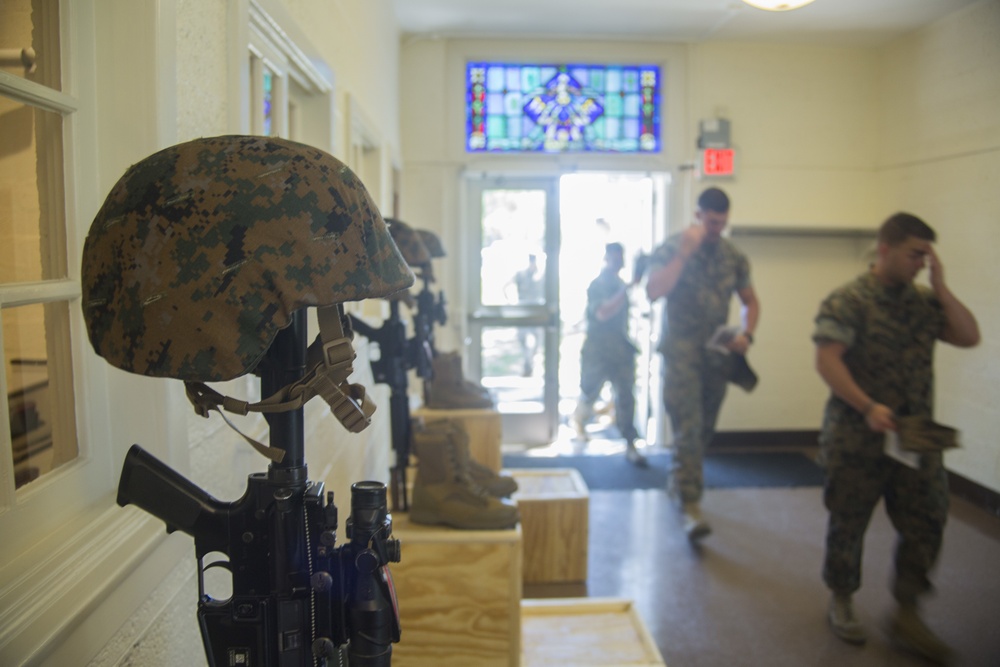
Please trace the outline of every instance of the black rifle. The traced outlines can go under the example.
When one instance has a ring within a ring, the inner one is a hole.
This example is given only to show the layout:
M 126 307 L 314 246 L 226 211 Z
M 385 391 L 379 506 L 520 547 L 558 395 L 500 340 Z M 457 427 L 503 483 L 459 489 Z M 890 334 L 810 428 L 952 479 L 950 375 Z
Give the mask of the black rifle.
M 356 317 L 350 316 L 351 328 L 379 346 L 379 358 L 370 362 L 375 382 L 386 384 L 390 387 L 390 408 L 391 436 L 395 460 L 390 472 L 390 485 L 393 510 L 408 511 L 406 471 L 410 454 L 411 425 L 408 389 L 408 370 L 416 370 L 418 376 L 427 377 L 432 372 L 430 346 L 419 330 L 412 339 L 407 339 L 405 322 L 399 317 L 399 300 L 390 300 L 390 315 L 378 329 Z
M 118 505 L 134 504 L 165 522 L 169 533 L 179 530 L 193 536 L 199 567 L 198 619 L 210 667 L 256 666 L 281 667 L 323 667 L 346 664 L 356 667 L 385 667 L 391 664 L 391 645 L 400 638 L 398 614 L 388 563 L 399 561 L 399 542 L 390 538 L 393 523 L 386 507 L 386 487 L 380 482 L 360 482 L 351 486 L 351 514 L 345 525 L 349 543 L 336 547 L 337 512 L 332 493 L 324 494 L 324 483 L 308 481 L 303 449 L 303 409 L 267 414 L 271 445 L 286 451 L 281 463 L 271 463 L 266 474 L 251 473 L 244 496 L 234 502 L 221 502 L 137 445 L 131 446 L 123 467 L 117 495 Z M 278 334 L 257 370 L 263 397 L 302 377 L 305 369 L 305 309 L 295 312 L 292 324 Z M 229 600 L 215 600 L 205 593 L 204 573 L 215 566 L 230 571 L 233 591 Z M 218 552 L 229 558 L 204 565 L 206 555 Z
M 429 280 L 424 276 L 423 288 L 418 294 L 416 299 L 417 305 L 414 318 L 415 337 L 421 337 L 428 343 L 432 356 L 438 356 L 434 338 L 434 326 L 447 324 L 447 313 L 443 290 L 436 297 L 429 287 Z M 426 379 L 431 379 L 432 375 L 423 375 L 417 374 Z

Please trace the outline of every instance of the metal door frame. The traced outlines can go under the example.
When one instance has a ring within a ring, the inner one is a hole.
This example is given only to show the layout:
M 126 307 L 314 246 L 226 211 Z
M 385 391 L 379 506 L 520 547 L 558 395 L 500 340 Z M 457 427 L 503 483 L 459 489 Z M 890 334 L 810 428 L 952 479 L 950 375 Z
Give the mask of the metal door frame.
M 544 331 L 543 344 L 544 371 L 543 412 L 539 415 L 502 414 L 503 443 L 546 444 L 555 440 L 559 423 L 559 342 L 560 338 L 559 289 L 560 204 L 559 185 L 561 174 L 545 175 L 508 175 L 491 173 L 477 177 L 468 177 L 464 183 L 468 224 L 463 226 L 467 261 L 466 284 L 466 322 L 468 337 L 468 364 L 470 373 L 477 378 L 482 378 L 482 362 L 481 335 L 484 328 L 492 326 L 516 327 L 521 326 L 541 327 Z M 484 306 L 480 301 L 482 291 L 481 272 L 482 226 L 482 192 L 496 189 L 525 190 L 541 190 L 546 192 L 544 250 L 546 255 L 544 284 L 545 303 L 537 306 L 523 305 Z

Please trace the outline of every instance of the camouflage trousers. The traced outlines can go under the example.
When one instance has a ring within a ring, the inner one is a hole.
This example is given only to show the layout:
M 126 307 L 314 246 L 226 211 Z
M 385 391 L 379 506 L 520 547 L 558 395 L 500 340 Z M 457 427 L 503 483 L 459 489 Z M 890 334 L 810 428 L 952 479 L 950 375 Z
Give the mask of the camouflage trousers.
M 635 403 L 634 392 L 636 365 L 634 348 L 630 346 L 610 346 L 601 348 L 595 345 L 585 345 L 581 353 L 580 403 L 587 409 L 591 408 L 598 398 L 605 383 L 610 383 L 614 402 L 616 425 L 622 437 L 628 440 L 635 440 L 638 436 L 634 421 Z
M 704 451 L 714 435 L 718 416 L 725 396 L 730 369 L 730 357 L 705 350 L 701 343 L 676 342 L 668 353 L 664 353 L 664 406 L 671 423 L 674 450 L 669 485 L 670 494 L 684 503 L 699 501 L 703 493 L 703 461 Z
M 884 500 L 887 513 L 897 533 L 892 594 L 901 603 L 914 603 L 918 596 L 932 588 L 928 576 L 937 559 L 940 549 L 949 506 L 947 476 L 939 454 L 924 455 L 922 467 L 916 471 L 885 456 L 876 457 L 840 454 L 837 463 L 827 468 L 824 502 L 829 514 L 823 570 L 823 580 L 834 593 L 851 594 L 860 588 L 861 580 L 863 539 L 872 514 L 880 498 Z

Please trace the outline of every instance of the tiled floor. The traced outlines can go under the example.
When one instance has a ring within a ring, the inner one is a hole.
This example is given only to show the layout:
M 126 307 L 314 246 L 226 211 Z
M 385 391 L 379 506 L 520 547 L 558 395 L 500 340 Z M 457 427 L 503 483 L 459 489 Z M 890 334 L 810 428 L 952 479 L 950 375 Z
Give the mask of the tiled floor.
M 587 584 L 525 587 L 525 597 L 607 596 L 633 599 L 669 667 L 789 666 L 909 666 L 926 664 L 894 649 L 880 630 L 882 618 L 893 606 L 888 588 L 895 534 L 881 507 L 876 512 L 866 538 L 863 587 L 856 596 L 857 611 L 870 630 L 870 641 L 863 647 L 847 645 L 830 634 L 825 617 L 827 592 L 819 577 L 826 516 L 819 487 L 772 489 L 720 489 L 707 492 L 702 505 L 714 531 L 700 546 L 693 547 L 682 533 L 678 513 L 663 490 L 590 492 L 590 539 Z M 934 578 L 938 593 L 925 601 L 925 619 L 957 652 L 956 666 L 996 667 L 1000 660 L 1000 521 L 960 499 L 954 499 L 942 554 Z M 623 450 L 621 441 L 595 439 L 583 446 L 563 437 L 556 444 L 532 451 L 547 455 L 563 453 L 617 454 Z

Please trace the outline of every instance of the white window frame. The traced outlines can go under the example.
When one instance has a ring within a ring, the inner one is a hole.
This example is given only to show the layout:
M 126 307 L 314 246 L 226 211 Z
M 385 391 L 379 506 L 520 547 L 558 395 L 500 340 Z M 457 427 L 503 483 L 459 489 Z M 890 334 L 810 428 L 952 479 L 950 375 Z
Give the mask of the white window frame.
M 122 161 L 111 144 L 99 145 L 98 97 L 108 95 L 108 89 L 98 90 L 96 74 L 100 55 L 98 24 L 107 32 L 109 24 L 141 18 L 143 26 L 155 26 L 155 35 L 137 33 L 107 48 L 128 50 L 147 71 L 161 62 L 171 62 L 175 39 L 172 3 L 138 3 L 111 8 L 95 0 L 59 0 L 59 34 L 62 80 L 61 91 L 0 74 L 3 95 L 33 106 L 53 110 L 63 115 L 63 157 L 66 278 L 0 287 L 0 301 L 5 306 L 63 301 L 69 303 L 69 360 L 49 360 L 72 367 L 73 396 L 78 457 L 15 491 L 9 438 L 0 452 L 0 569 L 0 664 L 41 664 L 78 630 L 95 621 L 90 616 L 98 604 L 165 542 L 171 546 L 161 523 L 136 509 L 124 510 L 113 502 L 123 455 L 130 443 L 118 443 L 110 398 L 119 379 L 111 377 L 108 363 L 95 355 L 88 340 L 80 304 L 80 261 L 85 235 L 110 186 L 120 174 L 100 174 L 100 165 L 116 171 Z M 161 145 L 171 138 L 164 130 L 177 122 L 170 108 L 158 108 L 170 121 L 146 136 L 151 144 Z M 154 98 L 170 102 L 174 82 L 147 76 Z M 111 626 L 125 621 L 132 607 L 116 605 L 100 619 Z M 167 401 L 158 388 L 142 400 Z M 115 93 L 140 96 L 149 91 L 132 90 Z M 0 425 L 9 434 L 5 410 Z M 170 546 L 158 554 L 181 553 Z M 91 644 L 81 640 L 74 649 Z
M 263 134 L 263 108 L 260 93 L 263 88 L 263 72 L 265 65 L 274 73 L 273 96 L 272 136 L 304 141 L 335 154 L 335 142 L 330 120 L 334 115 L 333 76 L 314 55 L 310 56 L 300 46 L 301 38 L 286 31 L 285 27 L 295 25 L 282 6 L 272 0 L 237 0 L 230 5 L 230 42 L 233 46 L 230 55 L 231 69 L 237 74 L 231 78 L 230 99 L 246 103 L 231 105 L 231 122 L 237 132 L 245 134 Z M 305 133 L 301 125 L 310 118 L 316 118 L 318 123 L 325 123 L 326 127 L 313 127 Z
M 364 183 L 369 193 L 376 202 L 381 202 L 383 183 L 388 181 L 384 159 L 383 142 L 374 128 L 375 126 L 356 98 L 348 93 L 346 106 L 349 141 L 349 150 L 345 162 Z
M 263 94 L 265 68 L 272 72 L 272 111 L 270 136 L 288 138 L 288 59 L 267 38 L 251 25 L 250 58 L 250 70 L 251 134 L 264 135 L 264 113 Z
M 7 535 L 33 533 L 41 526 L 52 525 L 52 516 L 61 517 L 66 513 L 48 505 L 44 498 L 59 494 L 47 493 L 52 487 L 65 484 L 86 471 L 88 456 L 86 439 L 78 438 L 78 456 L 72 461 L 15 490 L 8 414 L 6 410 L 0 412 L 0 441 L 3 452 L 0 463 L 0 533 Z M 65 187 L 62 202 L 49 202 L 55 208 L 63 207 L 64 226 L 61 237 L 71 246 L 73 214 L 76 208 L 72 187 L 73 175 L 71 142 L 72 130 L 80 104 L 75 96 L 26 79 L 0 72 L 0 95 L 33 108 L 59 114 L 63 124 L 63 164 Z M 79 308 L 80 285 L 77 262 L 70 259 L 67 263 L 67 277 L 27 283 L 0 284 L 0 320 L 4 310 L 14 307 L 49 303 L 67 303 L 73 320 L 73 308 Z M 16 560 L 21 540 L 4 540 L 0 546 L 0 562 L 7 563 Z M 59 376 L 68 377 L 65 369 L 50 369 L 50 378 L 54 379 L 53 399 L 58 396 Z M 64 46 L 71 41 L 65 38 L 66 21 L 63 16 L 59 39 Z M 6 373 L 0 373 L 0 391 L 7 395 Z M 57 416 L 61 418 L 74 414 L 75 410 L 60 410 Z M 69 371 L 79 372 L 71 360 L 61 360 L 70 363 Z M 75 379 L 75 392 L 83 389 Z M 70 336 L 69 332 L 64 330 L 55 335 Z M 70 78 L 64 70 L 63 80 Z

